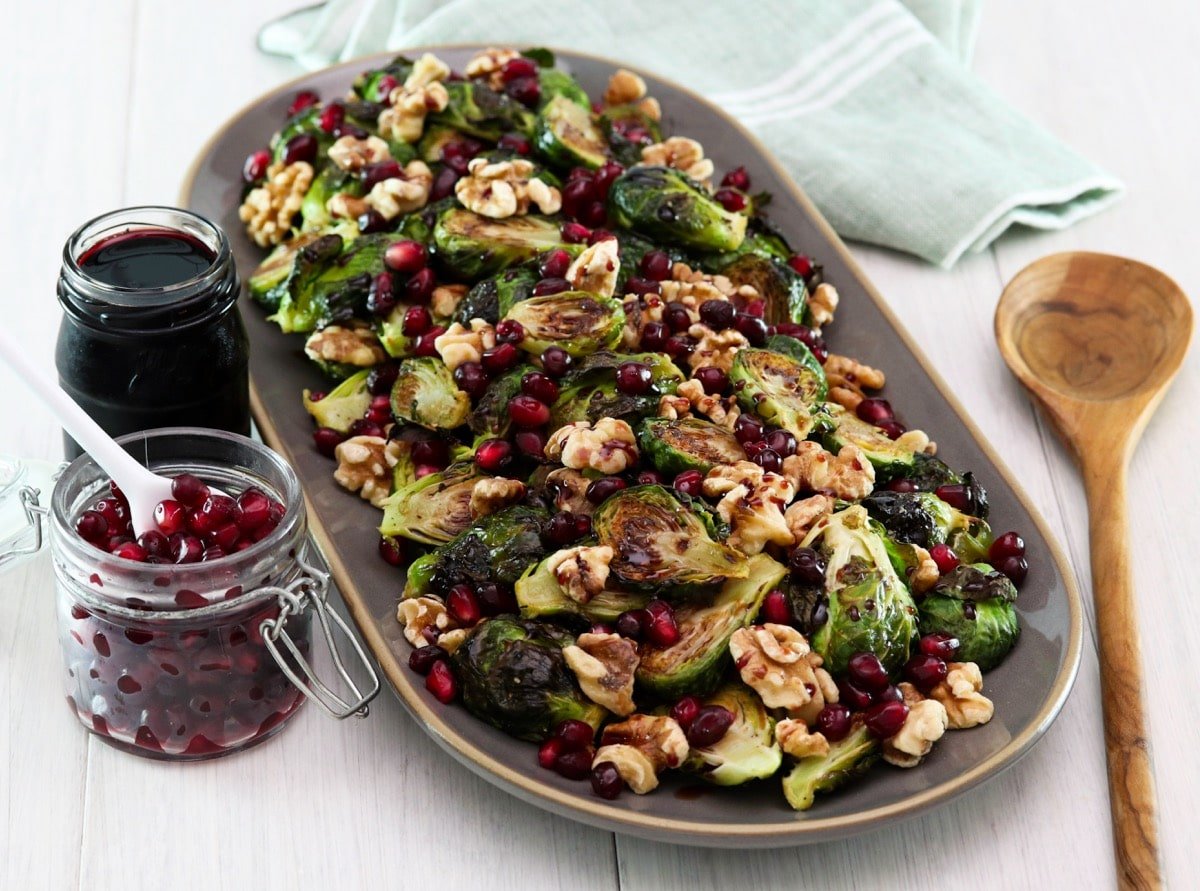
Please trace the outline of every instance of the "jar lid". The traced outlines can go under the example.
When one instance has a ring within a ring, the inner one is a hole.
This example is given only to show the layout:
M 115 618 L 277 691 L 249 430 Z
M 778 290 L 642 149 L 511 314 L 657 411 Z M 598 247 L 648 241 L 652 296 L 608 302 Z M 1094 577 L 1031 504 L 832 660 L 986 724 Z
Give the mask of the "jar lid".
M 57 466 L 50 462 L 26 460 L 0 454 L 0 567 L 6 568 L 21 558 L 36 553 L 36 545 L 40 538 L 34 524 L 39 519 L 31 518 L 21 493 L 29 488 L 40 490 L 40 503 L 47 506 Z

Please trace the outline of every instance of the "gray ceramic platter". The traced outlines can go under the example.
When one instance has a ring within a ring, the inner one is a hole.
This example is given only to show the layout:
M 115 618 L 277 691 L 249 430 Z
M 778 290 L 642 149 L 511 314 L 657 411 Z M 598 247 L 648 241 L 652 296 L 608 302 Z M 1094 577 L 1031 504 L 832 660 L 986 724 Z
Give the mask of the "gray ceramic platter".
M 1062 707 L 1077 672 L 1082 638 L 1081 604 L 1062 553 L 1022 491 L 816 209 L 757 140 L 717 108 L 680 86 L 643 73 L 650 91 L 663 104 L 665 132 L 698 138 L 720 172 L 744 163 L 757 188 L 772 192 L 771 218 L 797 249 L 816 257 L 841 295 L 838 322 L 829 333 L 834 350 L 860 358 L 888 372 L 888 394 L 910 425 L 928 431 L 939 442 L 939 454 L 955 467 L 973 469 L 990 492 L 994 525 L 1023 530 L 1031 570 L 1017 603 L 1024 632 L 1006 663 L 986 676 L 986 693 L 995 701 L 995 718 L 982 728 L 948 734 L 919 769 L 878 768 L 863 781 L 797 814 L 788 809 L 777 779 L 731 789 L 699 789 L 685 777 L 670 777 L 650 796 L 625 795 L 610 803 L 593 796 L 587 782 L 570 782 L 536 766 L 534 746 L 512 739 L 471 717 L 462 707 L 439 705 L 405 664 L 409 650 L 394 615 L 403 577 L 376 556 L 378 511 L 337 486 L 330 462 L 312 449 L 311 422 L 301 405 L 300 390 L 328 387 L 318 370 L 302 356 L 302 337 L 283 335 L 248 298 L 242 309 L 252 346 L 251 369 L 255 417 L 266 441 L 291 460 L 305 486 L 313 529 L 353 617 L 394 691 L 409 712 L 447 752 L 487 780 L 527 802 L 590 825 L 663 841 L 717 847 L 768 847 L 818 842 L 877 828 L 951 800 L 1015 763 L 1042 736 Z M 237 217 L 243 160 L 279 127 L 294 91 L 307 87 L 326 97 L 343 95 L 358 72 L 379 65 L 387 56 L 356 61 L 312 74 L 267 93 L 234 116 L 207 144 L 186 177 L 180 202 L 215 221 L 229 233 L 238 265 L 246 274 L 263 255 L 247 238 Z M 593 96 L 599 95 L 618 62 L 560 51 L 559 64 L 573 72 Z M 459 71 L 478 46 L 429 47 Z

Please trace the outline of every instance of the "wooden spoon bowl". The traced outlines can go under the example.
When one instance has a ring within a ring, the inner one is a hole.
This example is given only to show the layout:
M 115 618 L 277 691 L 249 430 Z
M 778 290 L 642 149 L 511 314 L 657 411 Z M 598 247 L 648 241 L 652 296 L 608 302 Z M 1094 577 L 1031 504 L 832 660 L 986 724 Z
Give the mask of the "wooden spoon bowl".
M 1137 628 L 1126 510 L 1126 479 L 1129 459 L 1143 429 L 1183 362 L 1193 327 L 1191 306 L 1179 286 L 1161 271 L 1135 261 L 1104 254 L 1077 252 L 1051 255 L 1026 267 L 1007 286 L 996 309 L 995 330 L 1001 353 L 1014 374 L 1042 406 L 1080 464 L 1088 499 L 1093 589 L 1098 636 L 1110 794 L 1119 883 L 1122 888 L 1161 888 L 1153 778 L 1142 696 L 1140 640 Z

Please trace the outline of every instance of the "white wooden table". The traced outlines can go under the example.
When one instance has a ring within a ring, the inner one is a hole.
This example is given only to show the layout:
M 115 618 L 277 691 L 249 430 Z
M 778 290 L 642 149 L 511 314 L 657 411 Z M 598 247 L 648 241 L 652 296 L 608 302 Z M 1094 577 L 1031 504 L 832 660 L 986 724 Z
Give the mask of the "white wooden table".
M 1006 774 L 948 807 L 895 828 L 823 847 L 748 853 L 670 847 L 589 829 L 515 801 L 452 762 L 384 693 L 367 721 L 336 724 L 310 708 L 276 742 L 223 762 L 174 768 L 123 755 L 84 734 L 63 703 L 48 562 L 43 556 L 0 579 L 0 889 L 432 887 L 687 889 L 798 887 L 1104 888 L 1113 885 L 1096 656 L 1090 626 L 1078 683 L 1061 717 L 1032 755 Z M 1138 16 L 1124 0 L 1008 0 L 988 5 L 975 67 L 1003 96 L 1126 180 L 1130 193 L 1116 208 L 1061 234 L 1007 236 L 993 250 L 945 273 L 893 253 L 862 247 L 854 251 L 987 435 L 994 438 L 1067 548 L 1083 591 L 1088 592 L 1085 508 L 1070 460 L 1001 364 L 991 336 L 993 306 L 1003 283 L 1036 256 L 1077 247 L 1123 253 L 1162 267 L 1194 295 L 1200 294 L 1199 55 L 1200 16 L 1191 0 L 1162 0 Z M 0 60 L 0 190 L 1 324 L 16 331 L 49 373 L 59 312 L 53 295 L 61 245 L 74 226 L 103 210 L 139 203 L 173 203 L 186 165 L 212 130 L 254 95 L 295 74 L 288 64 L 257 55 L 252 36 L 261 23 L 298 0 L 108 0 L 102 3 L 0 0 L 5 41 Z M 1178 889 L 1196 885 L 1195 820 L 1200 804 L 1195 714 L 1200 697 L 1200 580 L 1194 561 L 1200 540 L 1200 485 L 1194 457 L 1200 440 L 1200 360 L 1194 351 L 1133 461 L 1131 509 L 1167 875 Z M 0 368 L 0 452 L 57 459 L 60 438 L 53 420 L 7 372 Z

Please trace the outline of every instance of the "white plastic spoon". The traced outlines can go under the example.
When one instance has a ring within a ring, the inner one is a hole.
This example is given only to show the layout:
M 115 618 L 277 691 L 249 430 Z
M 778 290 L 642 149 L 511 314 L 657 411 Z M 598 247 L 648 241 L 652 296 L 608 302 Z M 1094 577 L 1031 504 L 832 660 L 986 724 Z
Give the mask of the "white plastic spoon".
M 142 465 L 111 437 L 64 391 L 54 381 L 54 377 L 30 362 L 23 349 L 4 331 L 0 329 L 0 355 L 26 385 L 39 395 L 64 428 L 93 460 L 117 483 L 129 503 L 132 523 L 136 535 L 156 529 L 153 514 L 158 502 L 172 498 L 172 481 L 153 473 Z

